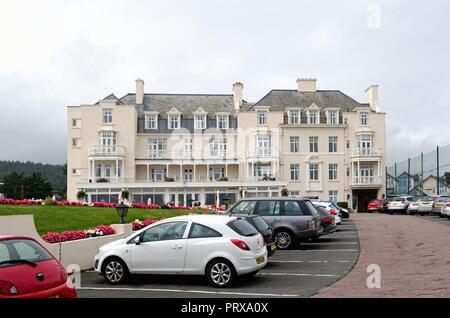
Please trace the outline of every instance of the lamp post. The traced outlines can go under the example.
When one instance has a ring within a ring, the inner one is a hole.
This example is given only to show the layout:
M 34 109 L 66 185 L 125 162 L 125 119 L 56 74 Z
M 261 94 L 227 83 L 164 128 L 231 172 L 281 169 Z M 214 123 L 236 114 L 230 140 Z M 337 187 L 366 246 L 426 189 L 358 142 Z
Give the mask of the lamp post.
M 125 224 L 124 219 L 125 216 L 126 218 L 128 211 L 128 206 L 122 203 L 120 203 L 116 206 L 116 210 L 117 214 L 121 219 L 121 224 Z

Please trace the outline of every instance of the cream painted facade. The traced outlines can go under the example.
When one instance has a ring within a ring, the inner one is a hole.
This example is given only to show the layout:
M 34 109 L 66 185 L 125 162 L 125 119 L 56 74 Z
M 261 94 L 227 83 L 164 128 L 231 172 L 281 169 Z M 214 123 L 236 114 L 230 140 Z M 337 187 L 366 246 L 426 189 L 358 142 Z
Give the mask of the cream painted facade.
M 184 206 L 198 200 L 202 205 L 222 204 L 228 197 L 232 202 L 243 196 L 279 196 L 284 186 L 294 195 L 347 202 L 361 210 L 367 200 L 385 194 L 385 114 L 379 111 L 378 86 L 371 86 L 366 92 L 367 103 L 359 103 L 339 91 L 316 91 L 316 81 L 312 79 L 299 79 L 295 90 L 273 90 L 256 103 L 248 103 L 243 100 L 243 86 L 240 82 L 233 85 L 233 95 L 145 94 L 143 80 L 136 80 L 136 94 L 129 94 L 119 99 L 113 94 L 93 105 L 68 106 L 68 198 L 74 200 L 80 188 L 88 192 L 88 201 L 106 201 L 117 202 L 119 190 L 125 187 L 131 190 L 131 201 L 162 203 L 172 202 Z

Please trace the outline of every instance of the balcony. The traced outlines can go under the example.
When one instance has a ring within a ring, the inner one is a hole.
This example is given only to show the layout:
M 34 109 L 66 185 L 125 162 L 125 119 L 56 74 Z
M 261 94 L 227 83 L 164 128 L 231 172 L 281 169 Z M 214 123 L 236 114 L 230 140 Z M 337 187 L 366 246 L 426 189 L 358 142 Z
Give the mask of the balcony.
M 96 145 L 88 148 L 88 156 L 91 157 L 124 157 L 125 155 L 125 147 L 116 145 Z
M 271 149 L 258 149 L 260 150 L 247 151 L 247 157 L 246 155 L 247 160 L 252 161 L 268 161 L 279 160 L 279 156 L 280 157 L 278 152 L 271 151 Z
M 377 158 L 381 158 L 383 155 L 383 153 L 381 149 L 377 148 L 354 148 L 352 151 L 351 155 L 352 159 L 359 158 L 364 158 L 368 159 Z
M 238 156 L 236 153 L 229 151 L 228 152 L 222 151 L 218 151 L 212 152 L 208 149 L 203 151 L 192 151 L 188 152 L 183 150 L 161 151 L 153 151 L 149 152 L 146 158 L 139 158 L 139 160 L 160 160 L 167 161 L 165 160 L 176 161 L 214 161 L 216 162 L 229 161 L 238 162 Z
M 378 188 L 382 187 L 383 183 L 383 177 L 369 176 L 371 177 L 360 176 L 362 177 L 353 177 L 352 180 L 352 185 L 351 183 L 352 188 Z

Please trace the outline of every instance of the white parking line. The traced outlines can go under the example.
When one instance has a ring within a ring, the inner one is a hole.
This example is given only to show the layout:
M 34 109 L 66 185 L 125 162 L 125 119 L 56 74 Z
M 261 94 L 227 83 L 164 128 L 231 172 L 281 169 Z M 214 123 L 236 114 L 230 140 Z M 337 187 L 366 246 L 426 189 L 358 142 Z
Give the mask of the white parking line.
M 300 261 L 282 260 L 270 260 L 269 263 L 349 263 L 353 261 L 347 260 L 341 260 L 333 261 L 335 260 L 330 261 L 326 260 L 310 261 Z
M 262 272 L 257 275 L 270 276 L 294 276 L 313 277 L 340 277 L 340 275 L 328 274 L 319 274 L 301 273 L 276 273 L 266 272 Z
M 360 250 L 356 249 L 320 249 L 312 250 L 304 249 L 306 250 L 302 250 L 302 252 L 357 252 Z
M 302 243 L 302 245 L 305 244 L 339 244 L 346 245 L 344 244 L 351 245 L 355 245 L 359 243 L 355 242 L 323 242 L 319 241 L 317 242 L 312 242 Z
M 192 290 L 170 289 L 164 289 L 142 288 L 131 288 L 119 287 L 121 288 L 113 287 L 81 287 L 77 290 L 101 290 L 108 291 L 106 290 L 123 291 L 137 291 L 160 292 L 183 293 L 211 294 L 226 295 L 248 296 L 271 297 L 299 297 L 299 295 L 287 294 L 274 294 L 252 293 L 228 292 L 211 291 L 197 290 Z
M 341 235 L 338 234 L 332 234 L 332 235 L 328 237 L 324 237 L 327 238 L 358 238 L 358 236 Z

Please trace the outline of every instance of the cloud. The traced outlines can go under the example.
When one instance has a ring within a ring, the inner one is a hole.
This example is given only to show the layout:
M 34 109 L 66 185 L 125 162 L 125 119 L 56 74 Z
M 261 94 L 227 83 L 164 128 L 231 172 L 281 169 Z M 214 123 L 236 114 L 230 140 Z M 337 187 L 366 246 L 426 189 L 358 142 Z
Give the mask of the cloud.
M 349 1 L 344 5 L 335 1 L 236 1 L 169 0 L 165 1 L 72 1 L 50 0 L 32 1 L 18 0 L 4 3 L 0 12 L 0 36 L 2 43 L 0 54 L 0 158 L 52 162 L 66 162 L 66 106 L 94 102 L 112 92 L 119 96 L 134 90 L 134 78 L 144 78 L 148 92 L 230 93 L 233 81 L 241 81 L 245 83 L 244 99 L 255 102 L 273 88 L 294 88 L 297 76 L 318 77 L 318 87 L 322 89 L 338 89 L 363 102 L 363 90 L 373 82 L 380 85 L 381 109 L 387 113 L 387 148 L 389 162 L 400 161 L 448 142 L 450 133 L 444 127 L 450 119 L 449 105 L 450 65 L 447 60 L 450 47 L 447 34 L 450 24 L 446 14 L 450 8 L 448 1 L 436 1 L 430 4 L 407 1 Z M 380 5 L 380 29 L 370 29 L 367 25 L 369 4 Z

